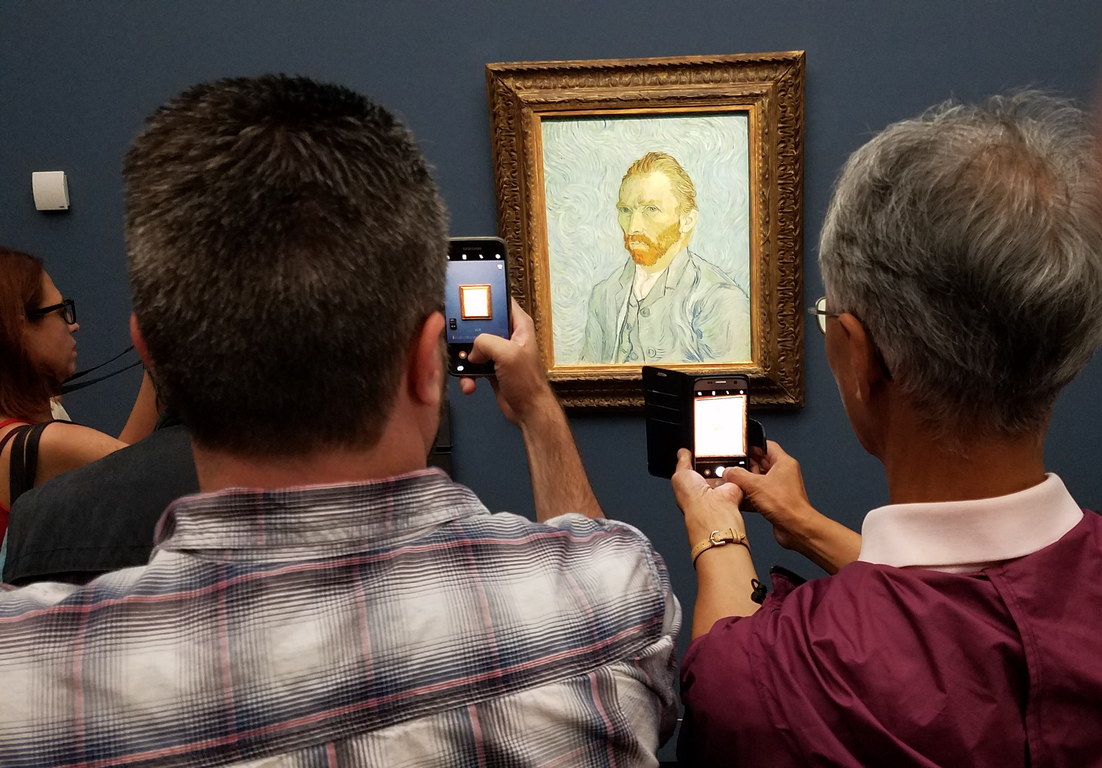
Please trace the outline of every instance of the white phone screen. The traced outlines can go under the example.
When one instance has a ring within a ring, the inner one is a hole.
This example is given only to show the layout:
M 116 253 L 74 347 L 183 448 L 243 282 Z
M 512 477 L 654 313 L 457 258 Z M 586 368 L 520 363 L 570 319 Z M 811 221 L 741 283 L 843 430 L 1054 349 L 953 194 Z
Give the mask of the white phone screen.
M 746 418 L 747 396 L 743 394 L 735 395 L 697 396 L 694 400 L 694 454 L 697 458 L 746 456 Z

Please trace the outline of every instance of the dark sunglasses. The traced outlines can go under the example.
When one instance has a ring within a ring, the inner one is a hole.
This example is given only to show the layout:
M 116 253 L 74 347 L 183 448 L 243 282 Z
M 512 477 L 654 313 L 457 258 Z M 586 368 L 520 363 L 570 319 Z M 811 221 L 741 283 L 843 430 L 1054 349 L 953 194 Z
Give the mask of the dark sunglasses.
M 30 320 L 39 319 L 55 311 L 60 311 L 62 316 L 68 324 L 73 324 L 76 322 L 75 303 L 74 299 L 64 299 L 61 303 L 28 311 L 27 316 Z

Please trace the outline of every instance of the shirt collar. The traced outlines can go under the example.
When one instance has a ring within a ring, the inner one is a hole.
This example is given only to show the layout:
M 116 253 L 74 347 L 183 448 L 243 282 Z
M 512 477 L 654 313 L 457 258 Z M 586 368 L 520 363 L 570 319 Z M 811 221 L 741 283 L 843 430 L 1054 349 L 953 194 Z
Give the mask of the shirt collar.
M 487 510 L 470 490 L 452 482 L 442 471 L 432 468 L 367 482 L 274 489 L 235 488 L 183 497 L 168 507 L 158 527 L 155 540 L 160 550 L 272 551 L 305 546 L 323 546 L 332 554 L 349 547 L 361 546 L 364 541 L 390 541 L 418 535 L 427 529 L 472 514 L 487 514 Z
M 642 301 L 650 292 L 661 278 L 666 274 L 669 269 L 669 265 L 662 270 L 656 273 L 650 273 L 644 270 L 642 266 L 635 264 L 635 273 L 632 285 L 632 291 L 637 301 Z
M 653 277 L 655 282 L 661 275 L 666 277 L 665 288 L 669 290 L 676 286 L 689 263 L 689 252 L 686 246 L 678 252 L 664 269 L 652 276 L 639 265 L 629 261 L 629 266 L 634 266 L 634 272 L 632 276 L 632 288 L 638 287 L 643 280 Z
M 862 526 L 862 545 L 858 560 L 899 567 L 909 566 L 956 572 L 976 571 L 995 563 L 1027 555 L 1057 541 L 1082 519 L 1083 511 L 1075 502 L 1058 476 L 1048 473 L 1040 484 L 1016 493 L 987 499 L 933 503 L 914 503 L 883 506 L 868 512 Z
M 668 266 L 666 272 L 667 272 L 666 289 L 671 290 L 676 287 L 685 271 L 688 267 L 690 261 L 689 257 L 690 253 L 686 245 L 674 258 Z

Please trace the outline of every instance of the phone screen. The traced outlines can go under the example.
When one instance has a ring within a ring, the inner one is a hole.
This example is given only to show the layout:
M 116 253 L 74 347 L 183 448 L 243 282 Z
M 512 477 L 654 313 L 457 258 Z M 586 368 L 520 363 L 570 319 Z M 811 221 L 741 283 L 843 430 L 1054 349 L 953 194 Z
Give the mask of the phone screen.
M 747 398 L 746 394 L 731 394 L 703 395 L 698 393 L 694 400 L 694 455 L 699 458 L 742 457 L 747 454 L 746 437 L 746 418 Z
M 696 470 L 706 477 L 721 477 L 729 467 L 748 467 L 747 419 L 749 382 L 745 376 L 700 378 L 694 383 L 693 396 L 693 465 Z
M 449 361 L 452 372 L 464 375 L 492 372 L 492 365 L 486 370 L 466 362 L 466 355 L 476 337 L 483 332 L 508 338 L 510 331 L 508 284 L 504 243 L 496 238 L 481 239 L 453 239 L 450 244 L 445 296 L 446 338 L 449 348 Z

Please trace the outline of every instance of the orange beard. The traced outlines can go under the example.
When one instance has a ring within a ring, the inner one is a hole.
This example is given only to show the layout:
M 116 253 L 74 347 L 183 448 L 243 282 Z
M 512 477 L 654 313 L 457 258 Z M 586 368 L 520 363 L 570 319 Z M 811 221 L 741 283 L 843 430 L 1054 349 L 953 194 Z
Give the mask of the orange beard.
M 635 262 L 642 266 L 651 266 L 664 256 L 669 250 L 681 237 L 679 222 L 675 222 L 659 234 L 656 240 L 645 234 L 624 235 L 624 245 Z

